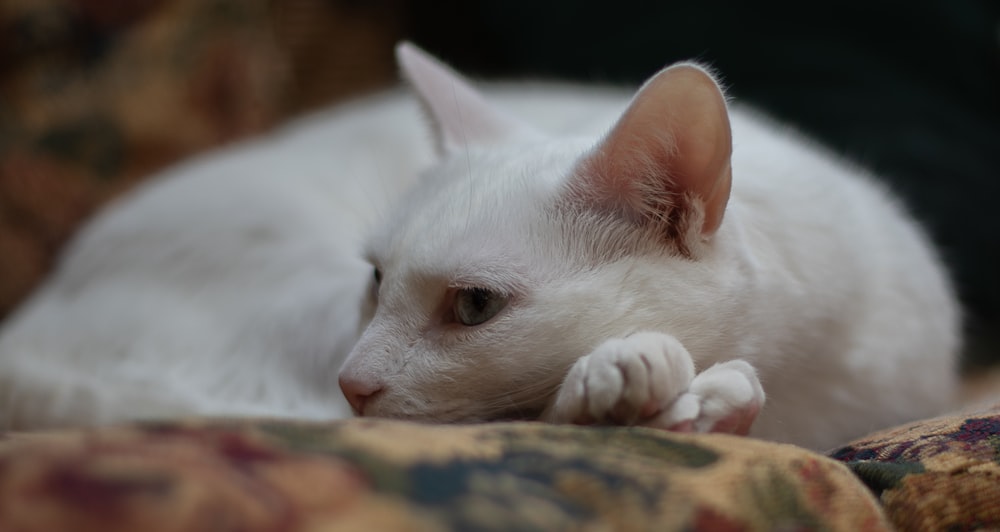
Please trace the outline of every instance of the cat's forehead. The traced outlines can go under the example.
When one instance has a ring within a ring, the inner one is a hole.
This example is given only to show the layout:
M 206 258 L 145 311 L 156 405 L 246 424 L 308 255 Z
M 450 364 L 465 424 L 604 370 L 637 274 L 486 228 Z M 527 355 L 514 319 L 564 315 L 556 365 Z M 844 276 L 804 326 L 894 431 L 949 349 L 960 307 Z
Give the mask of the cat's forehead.
M 487 146 L 473 145 L 444 157 L 424 173 L 423 180 L 417 187 L 446 202 L 449 194 L 463 193 L 480 195 L 485 199 L 502 201 L 506 196 L 518 200 L 517 194 L 524 194 L 536 197 L 558 187 L 575 165 L 578 158 L 586 151 L 590 143 L 585 141 L 571 142 L 543 140 Z
M 535 235 L 549 210 L 563 190 L 565 180 L 573 170 L 576 159 L 585 149 L 581 146 L 512 146 L 487 149 L 473 147 L 444 159 L 426 172 L 413 190 L 399 205 L 391 220 L 372 244 L 370 251 L 376 259 L 389 263 L 405 262 L 411 267 L 460 270 L 464 266 L 477 262 L 516 261 Z
M 394 232 L 430 231 L 440 233 L 471 226 L 504 226 L 535 216 L 559 194 L 568 175 L 573 169 L 579 150 L 555 149 L 543 146 L 513 145 L 509 147 L 488 149 L 473 147 L 444 159 L 425 172 L 409 196 L 399 207 L 399 214 Z

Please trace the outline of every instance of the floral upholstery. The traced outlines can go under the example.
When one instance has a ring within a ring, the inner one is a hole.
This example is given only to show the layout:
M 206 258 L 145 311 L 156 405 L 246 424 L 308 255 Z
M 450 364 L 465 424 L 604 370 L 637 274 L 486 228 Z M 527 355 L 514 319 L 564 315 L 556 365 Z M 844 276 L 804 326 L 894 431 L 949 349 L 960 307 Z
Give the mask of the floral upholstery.
M 433 426 L 387 421 L 354 420 L 328 423 L 202 421 L 150 424 L 95 430 L 8 435 L 0 444 L 0 530 L 152 531 L 463 530 L 887 530 L 888 526 L 872 494 L 842 464 L 791 446 L 722 435 L 680 435 L 645 429 L 557 426 L 528 423 L 458 426 Z
M 992 408 L 973 413 L 954 415 L 910 424 L 877 433 L 852 443 L 832 453 L 833 458 L 843 461 L 879 496 L 889 517 L 900 530 L 964 530 L 1000 528 L 1000 403 Z
M 247 530 L 606 530 L 983 530 L 1000 528 L 1000 407 L 919 422 L 873 434 L 834 451 L 829 458 L 792 446 L 723 435 L 684 435 L 639 428 L 553 426 L 534 423 L 440 426 L 373 420 L 309 423 L 273 420 L 196 420 L 141 424 L 99 429 L 7 434 L 0 440 L 0 530 L 39 531 L 62 530 Z

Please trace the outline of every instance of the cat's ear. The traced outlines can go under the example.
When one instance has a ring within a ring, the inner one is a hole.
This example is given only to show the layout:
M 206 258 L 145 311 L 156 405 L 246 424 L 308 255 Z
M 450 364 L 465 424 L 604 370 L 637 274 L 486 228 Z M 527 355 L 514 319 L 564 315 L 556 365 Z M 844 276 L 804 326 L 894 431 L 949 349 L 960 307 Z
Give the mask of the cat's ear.
M 468 144 L 487 144 L 499 142 L 518 136 L 538 136 L 533 129 L 494 107 L 460 75 L 413 44 L 404 41 L 396 47 L 397 60 L 404 76 L 415 90 L 433 125 L 439 155 L 464 150 Z
M 621 213 L 641 224 L 658 224 L 670 238 L 684 238 L 713 235 L 721 224 L 731 188 L 731 133 L 727 105 L 721 89 L 711 74 L 699 66 L 685 63 L 666 68 L 653 77 L 640 89 L 623 115 L 601 142 L 583 158 L 576 171 L 573 191 L 591 205 Z

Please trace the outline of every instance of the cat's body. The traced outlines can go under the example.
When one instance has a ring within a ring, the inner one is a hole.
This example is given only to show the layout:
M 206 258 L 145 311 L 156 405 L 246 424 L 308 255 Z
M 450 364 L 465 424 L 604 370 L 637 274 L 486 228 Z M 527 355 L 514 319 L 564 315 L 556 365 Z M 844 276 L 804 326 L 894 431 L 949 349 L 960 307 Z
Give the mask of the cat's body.
M 309 116 L 265 137 L 213 152 L 173 167 L 99 214 L 67 249 L 59 267 L 35 295 L 0 327 L 0 423 L 18 427 L 88 424 L 179 413 L 218 415 L 289 415 L 316 419 L 351 416 L 337 383 L 337 370 L 360 333 L 361 307 L 370 290 L 371 267 L 361 253 L 363 239 L 388 212 L 390 203 L 435 159 L 429 132 L 416 100 L 402 91 L 394 91 Z M 627 92 L 537 85 L 526 91 L 519 85 L 492 89 L 495 96 L 523 115 L 540 117 L 556 131 L 580 127 L 578 108 L 603 109 L 609 121 L 626 104 Z
M 98 217 L 70 249 L 60 269 L 0 333 L 0 420 L 15 425 L 81 424 L 174 414 L 261 415 L 332 418 L 350 415 L 337 384 L 337 371 L 363 325 L 361 306 L 371 306 L 371 259 L 382 276 L 374 318 L 346 365 L 340 384 L 364 414 L 441 421 L 474 421 L 524 416 L 571 422 L 633 402 L 649 399 L 621 381 L 656 373 L 641 342 L 658 344 L 666 365 L 686 363 L 701 372 L 714 363 L 742 358 L 755 368 L 769 399 L 750 433 L 822 449 L 881 426 L 938 412 L 948 406 L 955 384 L 957 310 L 942 269 L 913 223 L 863 174 L 742 110 L 732 110 L 732 191 L 716 182 L 643 204 L 629 194 L 663 194 L 608 175 L 635 171 L 633 141 L 653 125 L 633 120 L 599 140 L 630 102 L 625 93 L 564 88 L 496 91 L 492 96 L 556 140 L 545 138 L 484 107 L 447 73 L 412 52 L 406 68 L 433 116 L 444 157 L 438 164 L 416 102 L 404 95 L 382 96 L 294 126 L 280 134 L 182 165 Z M 690 150 L 682 135 L 697 135 L 696 153 L 730 130 L 704 131 L 693 126 L 652 134 L 670 149 L 641 157 L 639 179 L 649 179 L 658 167 L 696 174 L 708 163 L 673 158 Z M 690 376 L 665 386 L 647 383 L 664 409 L 691 385 Z M 663 95 L 690 84 L 709 87 L 682 66 L 663 85 Z M 396 209 L 389 202 L 428 166 L 434 167 Z M 718 111 L 714 96 L 683 104 L 704 116 Z M 728 176 L 728 152 L 708 156 Z M 618 376 L 599 372 L 636 363 Z M 684 125 L 688 117 L 671 115 L 667 123 Z M 364 256 L 362 237 L 374 230 Z M 639 410 L 619 416 L 636 423 Z

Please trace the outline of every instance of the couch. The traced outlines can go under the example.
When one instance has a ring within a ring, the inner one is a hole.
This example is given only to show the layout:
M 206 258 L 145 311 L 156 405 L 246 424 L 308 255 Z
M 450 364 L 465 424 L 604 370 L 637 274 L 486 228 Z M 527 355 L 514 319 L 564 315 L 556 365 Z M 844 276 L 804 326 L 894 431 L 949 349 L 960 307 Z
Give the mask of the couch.
M 530 422 L 467 426 L 433 426 L 365 419 L 312 423 L 278 420 L 190 419 L 46 432 L 6 432 L 0 439 L 0 531 L 230 530 L 253 531 L 395 530 L 961 530 L 1000 528 L 1000 404 L 987 409 L 918 422 L 872 434 L 824 455 L 785 445 L 723 435 L 681 435 L 639 428 L 550 426 Z M 359 2 L 308 0 L 183 0 L 123 3 L 74 0 L 5 3 L 0 14 L 0 320 L 44 277 L 80 221 L 156 169 L 193 153 L 264 131 L 293 115 L 394 81 L 390 46 L 404 33 L 402 1 Z
M 494 530 L 984 530 L 1000 528 L 1000 404 L 985 410 L 913 423 L 867 436 L 823 456 L 794 446 L 720 434 L 678 434 L 642 428 L 557 426 L 527 422 L 458 426 L 423 425 L 397 421 L 358 419 L 324 423 L 275 420 L 189 420 L 34 433 L 7 433 L 0 441 L 0 530 L 28 532 L 73 531 L 175 531 Z

